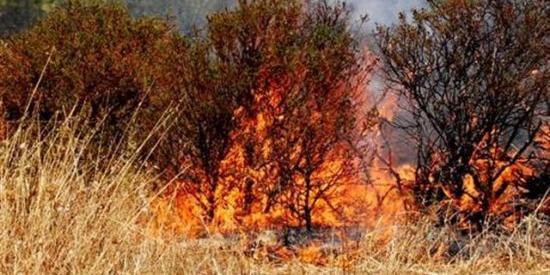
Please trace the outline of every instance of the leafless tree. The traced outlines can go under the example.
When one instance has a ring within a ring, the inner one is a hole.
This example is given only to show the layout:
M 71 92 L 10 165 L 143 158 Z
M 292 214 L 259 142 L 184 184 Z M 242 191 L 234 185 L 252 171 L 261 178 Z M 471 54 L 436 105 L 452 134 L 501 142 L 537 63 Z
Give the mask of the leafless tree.
M 549 61 L 550 7 L 546 1 L 508 0 L 499 1 L 493 0 L 467 1 L 458 0 L 430 1 L 427 9 L 414 11 L 412 20 L 408 21 L 403 14 L 399 23 L 391 27 L 378 28 L 379 47 L 384 63 L 388 82 L 408 104 L 396 126 L 406 130 L 417 146 L 415 191 L 419 203 L 425 206 L 448 199 L 457 204 L 465 195 L 475 202 L 475 206 L 462 216 L 475 225 L 481 226 L 489 216 L 492 203 L 504 193 L 509 185 L 496 183 L 506 169 L 527 158 L 535 138 L 542 128 L 541 114 L 549 107 L 542 103 L 548 100 Z M 465 182 L 472 180 L 473 191 Z

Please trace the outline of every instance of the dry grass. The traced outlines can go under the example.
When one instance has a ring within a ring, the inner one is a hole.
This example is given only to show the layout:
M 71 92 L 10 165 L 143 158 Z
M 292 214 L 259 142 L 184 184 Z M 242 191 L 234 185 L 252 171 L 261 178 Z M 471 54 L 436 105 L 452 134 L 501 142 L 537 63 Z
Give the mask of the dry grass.
M 133 153 L 120 151 L 109 154 L 89 154 L 84 150 L 92 138 L 91 131 L 85 130 L 77 120 L 67 120 L 51 133 L 41 138 L 35 138 L 36 126 L 20 129 L 12 138 L 0 144 L 0 273 L 5 274 L 107 274 L 291 274 L 348 273 L 431 274 L 435 273 L 458 274 L 490 273 L 537 274 L 550 273 L 550 226 L 534 217 L 526 220 L 515 232 L 499 235 L 487 234 L 472 240 L 454 239 L 455 234 L 449 229 L 437 229 L 426 222 L 419 222 L 413 225 L 388 227 L 368 231 L 361 242 L 338 257 L 328 256 L 328 265 L 324 267 L 311 265 L 295 260 L 277 262 L 263 257 L 246 256 L 244 251 L 234 241 L 212 238 L 208 240 L 187 240 L 182 237 L 152 235 L 144 224 L 144 218 L 151 216 L 149 204 L 156 196 L 148 189 L 155 177 L 139 166 Z

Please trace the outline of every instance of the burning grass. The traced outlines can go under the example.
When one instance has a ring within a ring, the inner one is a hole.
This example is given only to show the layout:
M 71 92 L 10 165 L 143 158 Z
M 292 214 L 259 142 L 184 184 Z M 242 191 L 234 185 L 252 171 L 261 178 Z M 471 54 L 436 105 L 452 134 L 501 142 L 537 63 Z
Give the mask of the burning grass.
M 6 274 L 78 273 L 82 274 L 129 273 L 150 274 L 242 274 L 247 273 L 274 274 L 305 273 L 309 274 L 330 273 L 438 273 L 457 274 L 480 273 L 544 273 L 550 271 L 550 222 L 531 215 L 510 232 L 488 232 L 471 237 L 446 227 L 437 227 L 425 220 L 397 225 L 382 224 L 368 228 L 356 228 L 354 238 L 343 239 L 340 232 L 329 230 L 305 239 L 300 231 L 286 232 L 264 230 L 221 235 L 213 231 L 200 238 L 191 239 L 150 226 L 158 212 L 154 211 L 153 203 L 160 197 L 148 187 L 157 179 L 146 168 L 140 167 L 132 150 L 113 148 L 110 153 L 84 153 L 95 131 L 82 126 L 80 119 L 67 119 L 53 131 L 38 138 L 35 133 L 39 127 L 35 124 L 21 129 L 0 144 L 0 224 L 3 229 L 0 235 L 0 272 Z M 281 236 L 296 238 L 293 245 L 286 245 Z

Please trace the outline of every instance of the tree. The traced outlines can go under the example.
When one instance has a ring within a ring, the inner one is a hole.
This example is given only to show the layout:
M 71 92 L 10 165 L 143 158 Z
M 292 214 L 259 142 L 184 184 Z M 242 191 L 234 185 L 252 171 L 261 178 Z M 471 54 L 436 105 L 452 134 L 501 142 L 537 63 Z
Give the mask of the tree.
M 528 161 L 527 154 L 542 125 L 541 114 L 547 106 L 540 104 L 548 100 L 549 90 L 548 49 L 544 42 L 550 40 L 549 6 L 543 1 L 510 0 L 500 1 L 489 0 L 473 1 L 454 0 L 442 1 L 430 1 L 427 9 L 414 11 L 412 21 L 408 22 L 402 14 L 399 24 L 392 27 L 380 27 L 378 31 L 379 47 L 384 63 L 388 82 L 409 104 L 397 125 L 406 130 L 415 142 L 417 147 L 415 192 L 419 203 L 424 206 L 450 199 L 456 212 L 465 209 L 459 205 L 466 199 L 474 202 L 459 217 L 479 228 L 491 216 L 491 205 L 502 197 L 512 183 L 502 180 L 503 173 L 521 161 Z
M 178 52 L 183 53 L 168 58 L 168 71 L 170 75 L 179 75 L 179 79 L 171 82 L 172 76 L 160 85 L 176 92 L 166 100 L 178 103 L 176 108 L 177 118 L 168 128 L 154 155 L 155 161 L 168 178 L 176 176 L 181 182 L 184 194 L 189 195 L 198 203 L 207 223 L 212 222 L 226 192 L 235 186 L 228 186 L 224 180 L 227 173 L 221 166 L 238 139 L 240 122 L 251 115 L 253 104 L 252 99 L 257 87 L 260 83 L 258 77 L 263 60 L 262 53 L 266 51 L 264 44 L 267 26 L 258 23 L 268 24 L 277 12 L 265 3 L 272 2 L 282 6 L 282 1 L 260 1 L 252 3 L 243 2 L 235 11 L 225 11 L 211 15 L 207 28 L 207 36 L 203 38 L 199 33 L 191 34 L 186 43 L 180 43 Z M 263 11 L 250 14 L 251 7 Z
M 245 165 L 251 169 L 253 173 L 244 176 L 241 187 L 245 196 L 243 207 L 250 209 L 250 204 L 262 204 L 261 211 L 267 213 L 282 208 L 287 214 L 287 225 L 298 225 L 312 231 L 316 212 L 322 203 L 338 213 L 332 202 L 339 188 L 354 175 L 352 147 L 356 119 L 355 110 L 357 86 L 363 85 L 361 74 L 370 69 L 363 65 L 358 45 L 349 28 L 348 9 L 342 4 L 332 6 L 324 2 L 304 5 L 301 1 L 266 1 L 248 4 L 242 1 L 243 9 L 248 16 L 238 18 L 254 28 L 238 28 L 242 33 L 234 36 L 240 40 L 218 40 L 221 45 L 232 45 L 233 41 L 245 46 L 240 48 L 247 50 L 244 54 L 224 54 L 229 58 L 236 56 L 249 56 L 249 60 L 259 62 L 258 68 L 237 70 L 244 76 L 255 79 L 252 94 L 244 93 L 243 102 L 251 102 L 244 106 L 244 116 L 239 139 L 244 152 Z M 250 20 L 251 15 L 261 15 L 274 13 L 273 20 L 266 18 L 256 21 Z M 229 20 L 224 20 L 226 26 L 240 26 Z M 256 31 L 259 35 L 249 37 L 254 39 L 241 39 Z
M 158 132 L 160 143 L 154 138 L 152 146 L 154 151 L 153 158 L 154 162 L 164 173 L 166 179 L 178 179 L 182 185 L 183 192 L 192 196 L 203 212 L 205 222 L 209 223 L 213 221 L 220 197 L 221 185 L 220 165 L 225 158 L 232 144 L 231 134 L 235 127 L 234 113 L 236 108 L 232 95 L 233 90 L 223 81 L 227 81 L 220 72 L 216 60 L 211 58 L 211 50 L 207 43 L 199 40 L 185 39 L 180 40 L 174 55 L 167 58 L 165 66 L 167 74 L 165 79 L 159 79 L 158 86 L 171 93 L 161 98 L 165 102 L 158 105 L 163 106 L 173 106 L 174 120 L 168 120 L 163 130 Z
M 313 228 L 317 208 L 322 202 L 330 209 L 339 214 L 335 199 L 341 186 L 358 177 L 357 171 L 354 166 L 354 137 L 356 124 L 357 84 L 361 88 L 362 82 L 356 82 L 364 69 L 358 45 L 349 31 L 349 12 L 343 5 L 330 6 L 324 2 L 310 6 L 299 28 L 302 39 L 295 42 L 297 51 L 289 57 L 291 70 L 287 76 L 288 81 L 282 85 L 282 94 L 275 98 L 280 98 L 272 114 L 274 119 L 268 131 L 271 139 L 272 151 L 271 159 L 276 165 L 280 174 L 278 201 L 310 232 Z
M 25 32 L 13 36 L 0 45 L 0 96 L 3 118 L 14 123 L 25 117 L 27 111 L 35 111 L 40 121 L 48 121 L 65 115 L 71 110 L 82 111 L 90 116 L 89 123 L 102 123 L 106 131 L 102 141 L 112 143 L 114 139 L 121 137 L 138 106 L 147 106 L 152 95 L 163 94 L 150 87 L 157 75 L 164 75 L 153 62 L 159 60 L 160 53 L 170 53 L 169 45 L 174 36 L 169 25 L 164 22 L 149 18 L 133 19 L 124 6 L 97 1 L 96 2 L 72 0 L 53 10 L 50 16 Z M 147 132 L 146 128 L 139 131 Z
M 217 210 L 225 204 L 225 194 L 236 189 L 242 196 L 243 202 L 239 207 L 242 215 L 250 214 L 251 207 L 265 214 L 281 209 L 287 214 L 288 223 L 313 230 L 315 211 L 321 203 L 329 205 L 336 191 L 353 172 L 351 144 L 355 123 L 354 105 L 356 85 L 362 85 L 359 75 L 366 69 L 359 58 L 360 50 L 349 29 L 348 12 L 344 5 L 332 6 L 326 3 L 306 4 L 301 1 L 264 0 L 258 1 L 241 0 L 235 10 L 219 12 L 209 16 L 206 36 L 196 35 L 182 43 L 177 52 L 185 53 L 169 59 L 167 72 L 181 76 L 176 81 L 158 82 L 161 87 L 172 85 L 176 92 L 172 101 L 177 102 L 177 118 L 159 145 L 157 162 L 169 178 L 175 176 L 180 180 L 180 192 L 198 202 L 207 223 L 216 219 Z
M 270 58 L 270 53 L 276 49 L 284 52 L 293 46 L 287 39 L 296 39 L 287 35 L 295 31 L 296 26 L 289 23 L 297 20 L 301 11 L 297 1 L 264 0 L 258 1 L 252 1 L 240 0 L 236 9 L 213 14 L 208 19 L 208 38 L 217 57 L 225 80 L 224 86 L 231 87 L 234 100 L 239 107 L 234 114 L 237 127 L 233 134 L 233 151 L 242 152 L 244 161 L 237 163 L 235 153 L 227 157 L 233 158 L 235 168 L 224 171 L 225 176 L 235 178 L 229 187 L 238 189 L 243 196 L 243 203 L 240 208 L 241 216 L 250 214 L 252 205 L 262 201 L 266 193 L 265 184 L 258 184 L 270 180 L 264 177 L 259 178 L 255 175 L 265 174 L 266 169 L 270 169 L 269 160 L 263 156 L 263 142 L 266 137 L 261 135 L 258 130 L 258 118 L 264 110 L 262 104 L 266 98 L 270 83 L 275 80 L 278 73 L 273 67 L 281 66 L 280 59 Z

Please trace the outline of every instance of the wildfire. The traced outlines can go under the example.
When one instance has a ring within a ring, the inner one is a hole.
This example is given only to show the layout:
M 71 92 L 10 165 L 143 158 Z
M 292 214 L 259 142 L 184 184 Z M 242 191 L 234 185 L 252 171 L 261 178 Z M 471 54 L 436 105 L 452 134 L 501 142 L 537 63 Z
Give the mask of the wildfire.
M 341 258 L 342 264 L 353 261 L 315 238 L 298 241 L 288 239 L 284 232 L 291 230 L 298 232 L 302 224 L 298 216 L 282 204 L 273 203 L 266 194 L 269 189 L 278 186 L 273 175 L 281 172 L 275 168 L 266 169 L 261 165 L 251 165 L 247 155 L 247 148 L 240 143 L 233 147 L 221 167 L 224 177 L 222 184 L 216 194 L 220 202 L 217 206 L 213 220 L 209 222 L 204 219 L 204 209 L 198 206 L 196 197 L 188 193 L 175 191 L 172 201 L 169 197 L 161 198 L 153 204 L 156 217 L 153 227 L 167 229 L 177 234 L 195 238 L 211 234 L 238 235 L 243 237 L 243 246 L 254 251 L 254 256 L 281 260 L 297 258 L 304 262 L 322 265 L 327 263 L 329 257 Z M 352 162 L 351 172 L 337 179 L 343 182 L 326 194 L 317 204 L 312 214 L 313 222 L 317 228 L 343 232 L 350 229 L 367 232 L 371 228 L 382 223 L 387 225 L 408 221 L 407 211 L 414 210 L 414 200 L 411 195 L 410 191 L 415 180 L 415 166 L 409 162 L 394 166 L 381 156 L 370 163 L 367 175 L 361 174 L 359 160 Z M 496 216 L 508 216 L 507 223 L 512 224 L 517 220 L 519 213 L 514 213 L 514 201 L 520 191 L 520 184 L 538 173 L 526 159 L 506 167 L 494 182 L 494 197 L 490 199 L 490 212 Z M 243 123 L 244 133 L 262 141 L 255 150 L 262 151 L 259 155 L 266 158 L 273 153 L 272 141 L 267 138 L 269 129 L 278 119 L 278 115 L 259 114 Z M 464 178 L 466 190 L 463 196 L 455 200 L 449 200 L 460 212 L 473 213 L 480 210 L 481 193 L 474 184 L 472 176 L 468 175 Z M 334 180 L 351 163 L 343 161 L 338 150 L 312 175 L 312 180 L 321 182 Z M 394 119 L 397 102 L 396 98 L 390 98 L 384 105 L 382 115 L 389 120 Z M 481 159 L 475 161 L 475 167 L 480 173 L 481 180 L 487 180 L 490 162 Z M 375 141 L 380 143 L 381 135 L 378 129 L 369 136 Z M 540 137 L 543 146 L 548 146 L 547 128 Z M 305 183 L 303 178 L 294 178 L 295 184 L 302 187 Z M 350 240 L 346 232 L 339 235 L 340 240 Z M 264 232 L 280 232 L 271 234 L 269 238 L 262 237 Z M 277 106 L 277 99 L 270 99 L 271 104 Z M 496 164 L 497 168 L 507 165 L 503 162 Z M 288 195 L 282 199 L 288 200 L 295 199 Z M 352 242 L 357 242 L 361 238 L 351 238 Z M 347 255 L 354 250 L 348 248 Z
M 271 81 L 265 92 L 258 92 L 252 104 L 259 108 L 252 117 L 243 107 L 235 111 L 235 117 L 241 118 L 239 128 L 230 135 L 234 141 L 220 167 L 219 182 L 213 195 L 215 202 L 211 219 L 205 218 L 207 199 L 191 192 L 184 192 L 191 182 L 180 182 L 165 196 L 152 204 L 156 217 L 151 228 L 167 230 L 193 238 L 207 236 L 214 233 L 229 236 L 241 236 L 244 246 L 256 256 L 280 259 L 297 258 L 304 262 L 326 265 L 328 257 L 341 257 L 343 264 L 352 260 L 338 253 L 338 249 L 328 247 L 318 238 L 294 239 L 288 236 L 302 231 L 306 222 L 311 222 L 317 231 L 344 232 L 337 239 L 355 242 L 360 241 L 360 234 L 351 238 L 348 231 L 365 232 L 376 225 L 408 222 L 417 202 L 411 193 L 418 176 L 413 162 L 394 163 L 392 155 L 384 156 L 388 145 L 380 127 L 372 127 L 372 121 L 358 121 L 357 124 L 369 125 L 367 135 L 361 135 L 360 147 L 365 144 L 369 152 L 368 169 L 364 169 L 365 156 L 350 155 L 347 143 L 337 144 L 323 155 L 315 169 L 293 173 L 289 169 L 303 166 L 306 160 L 301 159 L 308 146 L 307 142 L 291 147 L 274 138 L 273 129 L 278 128 L 286 139 L 293 140 L 302 132 L 285 129 L 285 123 L 300 125 L 301 121 L 293 121 L 291 117 L 298 114 L 284 112 L 286 93 L 293 92 L 290 81 L 283 77 L 277 81 Z M 514 208 L 521 183 L 538 174 L 526 158 L 509 166 L 503 161 L 499 163 L 491 163 L 486 159 L 480 158 L 473 161 L 473 165 L 478 172 L 479 182 L 487 181 L 492 176 L 489 172 L 502 167 L 502 172 L 496 178 L 490 192 L 482 192 L 469 174 L 464 177 L 464 194 L 457 198 L 442 188 L 448 199 L 448 203 L 460 212 L 473 213 L 480 211 L 484 200 L 489 202 L 490 214 L 497 216 L 508 216 L 511 223 L 517 219 Z M 380 120 L 393 121 L 398 115 L 399 98 L 390 92 L 386 99 L 378 104 L 378 115 Z M 325 120 L 337 118 L 337 110 L 328 110 L 329 114 L 313 111 L 304 120 L 316 124 L 326 123 L 326 131 L 332 131 L 333 126 Z M 540 137 L 546 159 L 550 142 L 547 125 Z M 369 110 L 372 106 L 357 96 L 355 102 L 361 104 L 358 110 Z M 260 237 L 265 232 L 275 232 L 266 240 Z M 368 86 L 359 86 L 356 94 L 364 93 Z M 441 156 L 434 156 L 434 170 Z M 488 193 L 492 194 L 492 198 L 482 198 Z M 340 92 L 335 92 L 334 97 L 342 96 Z
M 329 232 L 362 231 L 381 222 L 386 223 L 393 223 L 399 220 L 396 215 L 404 211 L 406 202 L 404 190 L 395 186 L 395 177 L 382 162 L 376 160 L 366 176 L 361 169 L 361 158 L 348 155 L 344 144 L 328 153 L 318 169 L 312 172 L 310 180 L 318 185 L 317 190 L 308 195 L 314 197 L 309 201 L 304 199 L 302 194 L 283 192 L 280 198 L 269 197 L 270 192 L 281 186 L 279 175 L 283 172 L 280 167 L 270 167 L 262 161 L 275 154 L 273 146 L 275 141 L 269 138 L 269 130 L 276 124 L 285 119 L 279 110 L 284 91 L 282 88 L 270 88 L 270 92 L 256 98 L 254 104 L 267 107 L 253 117 L 244 119 L 238 133 L 233 133 L 233 140 L 250 140 L 250 145 L 245 142 L 237 142 L 230 150 L 220 167 L 222 179 L 215 195 L 218 201 L 212 221 L 206 221 L 204 214 L 204 208 L 199 205 L 203 198 L 199 198 L 188 192 L 181 192 L 190 183 L 182 182 L 165 197 L 159 199 L 152 205 L 156 216 L 150 228 L 172 231 L 175 234 L 195 238 L 215 233 L 220 233 L 228 236 L 237 234 L 246 240 L 244 246 L 249 247 L 258 240 L 252 236 L 266 232 L 284 232 L 268 241 L 262 240 L 261 250 L 257 245 L 252 245 L 256 254 L 268 254 L 272 257 L 283 259 L 297 258 L 304 262 L 319 264 L 325 264 L 329 256 L 342 257 L 342 262 L 350 261 L 332 248 L 328 247 L 315 238 L 303 240 L 289 240 L 286 232 L 299 232 L 304 225 L 299 210 L 280 202 L 295 201 L 298 208 L 302 201 L 313 205 L 312 201 L 316 200 L 310 214 L 315 228 Z M 412 167 L 407 164 L 396 169 L 402 180 L 409 181 L 413 175 Z M 397 101 L 392 99 L 383 107 L 383 115 L 391 120 Z M 297 189 L 306 189 L 306 178 L 295 175 L 290 178 Z M 337 239 L 355 242 L 360 241 L 360 234 L 352 238 L 342 232 Z M 291 162 L 298 157 L 302 148 L 298 147 L 288 157 Z M 323 115 L 315 112 L 310 118 L 322 124 Z M 245 110 L 238 109 L 235 116 L 244 116 Z M 369 134 L 374 140 L 381 135 L 375 132 Z M 251 155 L 256 155 L 258 159 L 251 159 Z M 352 157 L 352 161 L 345 159 Z

